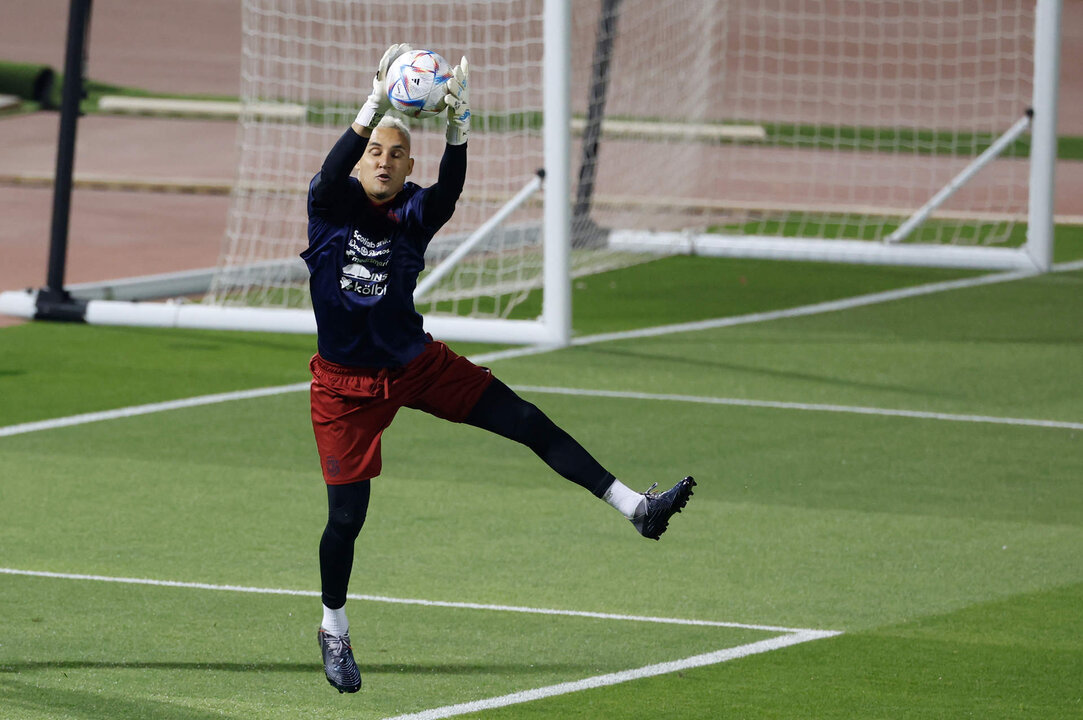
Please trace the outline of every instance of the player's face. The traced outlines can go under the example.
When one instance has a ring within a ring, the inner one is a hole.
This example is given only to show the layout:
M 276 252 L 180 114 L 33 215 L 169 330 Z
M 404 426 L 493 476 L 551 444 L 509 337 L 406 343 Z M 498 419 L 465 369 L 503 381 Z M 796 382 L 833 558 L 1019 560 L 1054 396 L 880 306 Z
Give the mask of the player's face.
M 402 189 L 406 179 L 412 172 L 414 161 L 410 156 L 410 149 L 408 140 L 398 129 L 387 127 L 377 127 L 373 131 L 358 167 L 359 180 L 366 194 L 373 203 L 379 205 L 387 202 L 394 198 Z

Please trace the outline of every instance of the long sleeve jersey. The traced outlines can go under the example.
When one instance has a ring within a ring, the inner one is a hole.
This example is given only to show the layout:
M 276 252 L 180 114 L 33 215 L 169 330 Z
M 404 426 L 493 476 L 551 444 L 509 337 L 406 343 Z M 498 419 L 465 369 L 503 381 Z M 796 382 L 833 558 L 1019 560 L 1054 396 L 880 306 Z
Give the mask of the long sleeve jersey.
M 451 218 L 466 177 L 466 145 L 446 146 L 436 184 L 423 188 L 409 181 L 390 202 L 378 206 L 371 203 L 352 172 L 369 142 L 350 129 L 339 139 L 310 183 L 308 198 L 308 247 L 301 255 L 310 271 L 310 289 L 318 330 L 318 353 L 325 359 L 345 366 L 401 367 L 420 354 L 428 340 L 421 315 L 415 310 L 412 296 L 424 264 L 424 252 L 433 235 Z

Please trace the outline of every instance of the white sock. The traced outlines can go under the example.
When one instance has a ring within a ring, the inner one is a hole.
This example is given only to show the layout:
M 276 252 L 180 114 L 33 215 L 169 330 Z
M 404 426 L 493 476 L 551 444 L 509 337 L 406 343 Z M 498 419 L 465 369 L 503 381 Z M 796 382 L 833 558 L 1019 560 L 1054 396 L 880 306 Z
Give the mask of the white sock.
M 344 608 L 333 609 L 323 606 L 323 619 L 320 626 L 329 634 L 339 636 L 345 635 L 348 631 L 349 625 Z
M 614 480 L 603 496 L 604 500 L 630 520 L 634 518 L 640 505 L 644 498 L 642 494 L 632 490 L 618 480 Z

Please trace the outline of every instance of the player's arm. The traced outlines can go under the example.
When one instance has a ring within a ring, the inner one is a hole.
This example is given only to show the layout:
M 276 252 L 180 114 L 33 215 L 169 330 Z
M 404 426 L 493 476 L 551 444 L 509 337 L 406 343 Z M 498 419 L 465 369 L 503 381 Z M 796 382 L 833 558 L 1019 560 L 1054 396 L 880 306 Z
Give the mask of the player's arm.
M 467 138 L 469 133 L 471 113 L 467 90 L 469 66 L 465 55 L 453 70 L 453 77 L 448 81 L 445 99 L 447 110 L 446 146 L 441 160 L 437 182 L 430 190 L 425 207 L 426 221 L 430 226 L 441 225 L 449 220 L 465 183 L 467 163 Z
M 439 227 L 450 219 L 454 211 L 456 203 L 462 192 L 465 183 L 467 163 L 466 145 L 449 145 L 445 149 L 440 164 L 437 183 L 429 188 L 425 201 L 425 224 L 431 227 Z
M 468 83 L 469 67 L 467 59 L 464 55 L 459 65 L 452 70 L 452 78 L 447 81 L 447 92 L 444 99 L 447 106 L 447 120 L 446 139 L 449 146 L 466 145 L 470 128 L 471 113 L 468 95 Z
M 325 159 L 320 172 L 312 182 L 312 194 L 313 206 L 317 208 L 330 207 L 343 192 L 349 178 L 363 154 L 372 131 L 390 108 L 390 103 L 386 91 L 386 80 L 387 70 L 393 60 L 412 49 L 409 44 L 396 44 L 389 47 L 382 57 L 373 81 L 373 88 L 350 128 L 337 141 Z

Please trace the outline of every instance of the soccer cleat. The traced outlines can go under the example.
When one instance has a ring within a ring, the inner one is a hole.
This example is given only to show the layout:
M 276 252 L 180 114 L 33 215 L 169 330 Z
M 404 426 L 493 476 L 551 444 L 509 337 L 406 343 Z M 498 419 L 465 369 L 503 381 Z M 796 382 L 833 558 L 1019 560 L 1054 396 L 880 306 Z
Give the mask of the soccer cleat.
M 321 647 L 326 677 L 329 683 L 342 693 L 353 693 L 359 690 L 362 682 L 359 670 L 354 660 L 348 633 L 338 636 L 330 634 L 321 627 L 318 632 L 318 639 Z
M 680 481 L 671 489 L 662 493 L 653 492 L 658 483 L 653 484 L 645 493 L 635 516 L 631 521 L 635 528 L 645 537 L 656 540 L 666 531 L 670 517 L 684 508 L 688 500 L 693 494 L 692 489 L 696 484 L 693 478 L 689 476 Z

